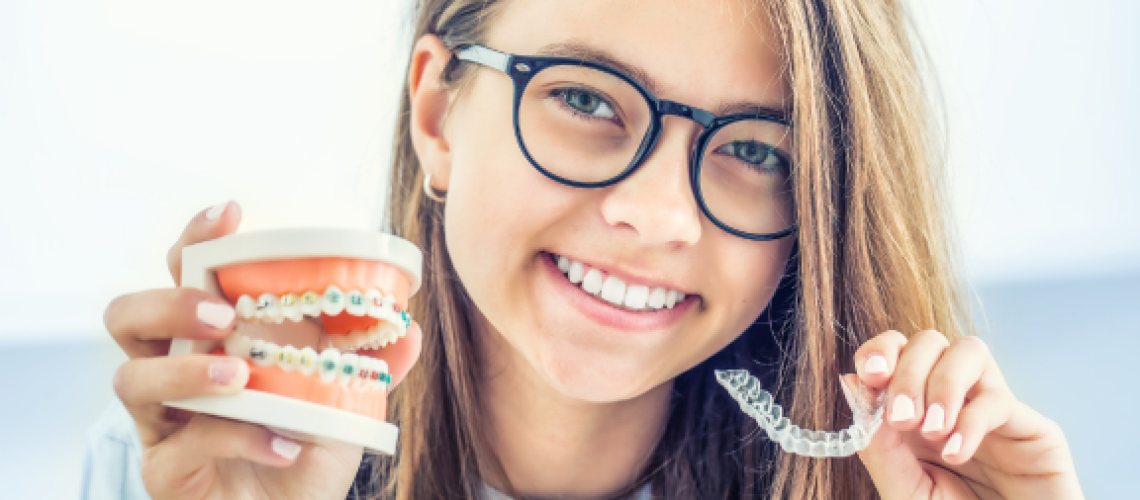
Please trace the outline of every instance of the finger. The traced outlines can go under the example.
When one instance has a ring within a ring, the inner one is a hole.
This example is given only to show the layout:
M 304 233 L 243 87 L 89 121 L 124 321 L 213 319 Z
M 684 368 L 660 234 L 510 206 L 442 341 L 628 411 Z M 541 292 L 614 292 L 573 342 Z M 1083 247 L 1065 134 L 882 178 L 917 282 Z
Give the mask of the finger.
M 987 434 L 1008 422 L 1013 406 L 1012 397 L 1000 391 L 988 390 L 977 395 L 960 412 L 956 426 L 943 448 L 942 457 L 948 464 L 959 465 L 970 460 Z
M 196 414 L 186 426 L 146 453 L 142 465 L 143 479 L 147 489 L 155 497 L 203 497 L 217 479 L 216 461 L 226 459 L 240 459 L 267 466 L 284 467 L 292 465 L 304 448 L 301 443 L 278 435 L 267 429 L 251 424 L 227 420 L 203 414 Z
M 926 439 L 940 441 L 948 437 L 951 429 L 955 428 L 959 414 L 969 393 L 978 384 L 992 359 L 988 348 L 979 338 L 970 336 L 956 339 L 944 352 L 928 378 L 926 386 L 926 410 L 922 426 L 922 434 Z
M 187 246 L 224 236 L 235 232 L 241 219 L 241 210 L 239 205 L 232 201 L 228 201 L 202 211 L 195 216 L 188 224 L 178 240 L 168 252 L 167 259 L 168 267 L 175 283 L 180 285 L 181 279 L 182 249 Z
M 210 355 L 183 355 L 171 357 L 141 358 L 129 361 L 120 366 L 114 377 L 114 390 L 136 422 L 142 443 L 146 446 L 151 446 L 164 439 L 182 422 L 173 418 L 162 402 L 197 396 L 236 394 L 249 380 L 249 366 L 243 359 Z
M 871 388 L 881 388 L 886 386 L 889 381 L 897 362 L 899 354 L 908 341 L 906 337 L 899 332 L 891 330 L 880 334 L 865 342 L 855 354 L 854 358 L 856 370 L 864 385 Z
M 418 323 L 413 320 L 404 337 L 395 343 L 379 349 L 367 352 L 367 355 L 383 360 L 387 363 L 391 380 L 391 388 L 396 387 L 410 370 L 419 356 L 422 346 L 422 332 Z
M 904 440 L 900 432 L 888 425 L 881 425 L 866 448 L 857 453 L 872 479 L 881 498 L 888 500 L 899 499 L 909 499 L 914 492 L 929 489 L 930 482 L 915 454 Z M 858 390 L 858 380 L 855 375 L 849 374 L 841 377 L 841 381 L 854 393 Z
M 191 288 L 172 288 L 142 291 L 117 297 L 108 306 L 104 314 L 104 323 L 111 335 L 131 358 L 167 354 L 171 337 L 209 340 L 219 340 L 225 338 L 234 328 L 235 310 L 225 300 L 203 291 Z
M 887 393 L 887 405 L 885 414 L 890 425 L 901 431 L 909 431 L 915 429 L 923 419 L 925 405 L 925 389 L 928 377 L 949 343 L 941 333 L 933 330 L 924 330 L 912 336 L 900 355 L 890 381 Z

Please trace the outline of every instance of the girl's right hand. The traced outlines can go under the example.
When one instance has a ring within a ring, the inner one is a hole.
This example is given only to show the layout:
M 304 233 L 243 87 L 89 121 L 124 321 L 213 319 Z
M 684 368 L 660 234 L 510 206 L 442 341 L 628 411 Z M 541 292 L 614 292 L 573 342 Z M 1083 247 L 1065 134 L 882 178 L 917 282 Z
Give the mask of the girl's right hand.
M 243 388 L 249 376 L 248 365 L 238 358 L 210 355 L 167 356 L 172 337 L 217 340 L 225 338 L 234 328 L 234 309 L 223 299 L 193 288 L 168 288 L 138 292 L 117 297 L 106 309 L 104 319 L 109 332 L 131 359 L 120 367 L 114 378 L 114 389 L 135 421 L 143 449 L 142 480 L 153 498 L 226 498 L 346 498 L 362 456 L 362 448 L 343 444 L 303 444 L 280 436 L 261 426 L 165 407 L 161 402 L 197 396 L 234 394 Z M 182 247 L 234 233 L 240 220 L 240 206 L 230 202 L 197 214 L 168 253 L 168 264 L 176 285 L 180 282 Z

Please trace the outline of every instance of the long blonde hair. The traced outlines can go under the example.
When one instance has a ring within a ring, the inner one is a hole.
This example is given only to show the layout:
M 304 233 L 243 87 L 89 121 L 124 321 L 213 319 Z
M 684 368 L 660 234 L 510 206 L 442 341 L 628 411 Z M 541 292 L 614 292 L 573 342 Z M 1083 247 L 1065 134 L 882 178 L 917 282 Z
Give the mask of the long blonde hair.
M 938 141 L 905 14 L 896 0 L 769 0 L 759 12 L 768 14 L 782 42 L 785 67 L 793 93 L 794 179 L 800 230 L 788 271 L 767 311 L 731 345 L 677 378 L 665 432 L 648 464 L 626 494 L 645 481 L 652 481 L 657 496 L 672 498 L 874 498 L 878 496 L 858 459 L 810 459 L 778 452 L 715 383 L 712 369 L 750 367 L 775 391 L 793 421 L 804 428 L 835 429 L 851 423 L 839 391 L 837 375 L 854 371 L 852 355 L 865 340 L 890 328 L 909 333 L 936 327 L 949 338 L 970 333 L 970 323 L 958 290 L 947 226 Z M 410 305 L 424 332 L 423 352 L 416 366 L 391 396 L 391 419 L 402 428 L 399 453 L 370 462 L 372 473 L 359 484 L 374 486 L 376 496 L 404 499 L 480 498 L 484 477 L 505 477 L 490 444 L 485 442 L 478 379 L 479 355 L 471 328 L 476 312 L 445 251 L 442 205 L 425 197 L 421 189 L 424 174 L 411 144 L 409 94 L 405 84 L 397 125 L 390 182 L 389 229 L 421 246 L 426 255 L 424 287 Z M 449 48 L 484 41 L 485 31 L 507 2 L 489 0 L 419 0 L 414 35 L 437 34 Z M 447 83 L 458 86 L 472 69 L 454 60 L 444 70 Z

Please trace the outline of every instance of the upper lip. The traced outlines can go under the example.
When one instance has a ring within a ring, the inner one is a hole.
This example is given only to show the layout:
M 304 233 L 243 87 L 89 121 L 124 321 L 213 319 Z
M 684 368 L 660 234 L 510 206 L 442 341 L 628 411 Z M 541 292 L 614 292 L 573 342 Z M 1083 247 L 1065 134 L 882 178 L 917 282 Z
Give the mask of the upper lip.
M 565 253 L 561 253 L 552 251 L 551 254 L 567 258 L 571 261 L 576 261 L 591 269 L 597 269 L 609 276 L 614 276 L 622 280 L 627 285 L 641 285 L 646 286 L 651 290 L 658 287 L 676 291 L 688 295 L 697 295 L 687 288 L 668 279 L 651 276 L 657 273 L 640 269 L 635 269 L 631 266 L 613 263 L 601 264 Z

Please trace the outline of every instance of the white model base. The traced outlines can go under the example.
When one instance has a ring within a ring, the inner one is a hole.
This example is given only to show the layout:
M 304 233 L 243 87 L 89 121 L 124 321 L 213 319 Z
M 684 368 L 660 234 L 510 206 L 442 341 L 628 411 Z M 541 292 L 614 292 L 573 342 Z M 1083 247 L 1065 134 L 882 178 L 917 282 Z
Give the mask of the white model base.
M 282 432 L 286 436 L 316 443 L 334 440 L 362 446 L 367 453 L 394 454 L 398 437 L 398 428 L 390 423 L 342 410 L 306 401 L 254 390 L 245 389 L 234 395 L 198 397 L 165 402 L 167 406 L 260 424 Z

